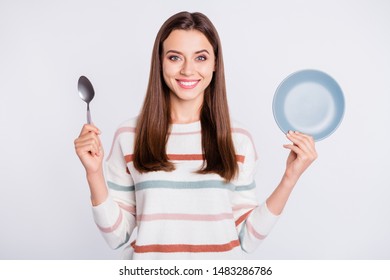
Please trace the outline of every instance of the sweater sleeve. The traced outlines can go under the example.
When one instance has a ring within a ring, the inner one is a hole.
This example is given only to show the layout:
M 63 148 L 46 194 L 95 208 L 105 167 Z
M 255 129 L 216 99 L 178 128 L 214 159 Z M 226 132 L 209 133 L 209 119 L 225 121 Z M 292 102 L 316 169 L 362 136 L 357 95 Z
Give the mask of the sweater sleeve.
M 240 145 L 240 152 L 244 154 L 243 160 L 239 164 L 239 174 L 234 183 L 236 187 L 232 197 L 233 213 L 240 242 L 242 249 L 246 252 L 253 252 L 267 236 L 277 221 L 279 216 L 275 215 L 269 211 L 265 202 L 259 204 L 256 192 L 256 184 L 254 179 L 258 164 L 257 154 L 251 137 L 248 132 L 246 136 Z
M 115 135 L 111 150 L 105 162 L 104 168 L 106 181 L 109 195 L 104 202 L 96 206 L 92 207 L 93 215 L 96 224 L 103 236 L 105 240 L 112 249 L 116 249 L 122 246 L 128 242 L 133 231 L 136 225 L 135 191 L 132 177 L 128 171 L 125 159 L 125 154 L 123 153 L 122 144 L 129 145 L 129 133 L 123 133 L 124 129 L 118 129 Z

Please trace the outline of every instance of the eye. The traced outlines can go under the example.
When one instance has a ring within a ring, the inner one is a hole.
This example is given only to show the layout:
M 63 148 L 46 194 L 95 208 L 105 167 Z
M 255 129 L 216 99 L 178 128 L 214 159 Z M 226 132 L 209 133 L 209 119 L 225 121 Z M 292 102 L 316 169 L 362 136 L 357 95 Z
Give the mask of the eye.
M 172 55 L 167 58 L 172 61 L 176 61 L 180 60 L 180 57 L 176 55 Z
M 207 57 L 203 55 L 199 56 L 196 58 L 196 60 L 201 61 L 206 61 L 207 59 Z

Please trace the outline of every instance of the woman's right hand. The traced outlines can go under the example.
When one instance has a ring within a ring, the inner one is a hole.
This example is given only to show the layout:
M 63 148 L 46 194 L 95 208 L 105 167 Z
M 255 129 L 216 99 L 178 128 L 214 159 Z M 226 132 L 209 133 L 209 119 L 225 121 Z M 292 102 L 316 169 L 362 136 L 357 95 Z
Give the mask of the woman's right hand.
M 104 152 L 99 136 L 101 133 L 98 128 L 91 124 L 85 124 L 83 127 L 79 136 L 74 142 L 75 148 L 76 153 L 84 167 L 87 173 L 87 174 L 91 175 L 102 171 L 102 164 L 104 156 Z

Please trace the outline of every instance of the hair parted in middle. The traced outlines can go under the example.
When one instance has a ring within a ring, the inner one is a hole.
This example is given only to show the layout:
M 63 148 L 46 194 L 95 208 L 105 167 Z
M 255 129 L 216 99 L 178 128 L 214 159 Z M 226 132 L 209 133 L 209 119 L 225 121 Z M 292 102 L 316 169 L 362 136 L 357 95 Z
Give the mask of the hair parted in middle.
M 202 148 L 204 156 L 203 164 L 198 173 L 202 174 L 211 173 L 217 173 L 229 183 L 238 173 L 238 166 L 231 134 L 231 125 L 227 100 L 224 69 L 221 44 L 217 30 L 209 19 L 201 13 L 180 12 L 169 18 L 161 27 L 156 37 L 152 54 L 151 65 L 148 85 L 144 103 L 137 121 L 136 134 L 134 150 L 134 166 L 139 172 L 162 171 L 171 171 L 175 169 L 174 164 L 170 162 L 166 153 L 166 147 L 171 123 L 170 96 L 170 90 L 164 80 L 162 70 L 162 59 L 163 43 L 173 30 L 196 30 L 201 32 L 208 40 L 213 48 L 215 59 L 215 70 L 210 84 L 205 90 L 203 103 L 201 108 L 200 115 L 202 142 Z

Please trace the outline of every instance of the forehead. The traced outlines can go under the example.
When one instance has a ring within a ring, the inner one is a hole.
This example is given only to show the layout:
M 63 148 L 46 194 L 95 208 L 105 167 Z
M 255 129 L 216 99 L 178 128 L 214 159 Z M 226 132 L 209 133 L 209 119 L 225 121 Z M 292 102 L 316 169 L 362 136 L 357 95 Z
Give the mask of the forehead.
M 211 53 L 213 52 L 213 48 L 207 38 L 204 34 L 197 30 L 173 30 L 167 38 L 163 43 L 163 51 L 165 52 L 170 50 L 174 50 L 182 52 L 186 52 L 190 53 L 205 49 Z

